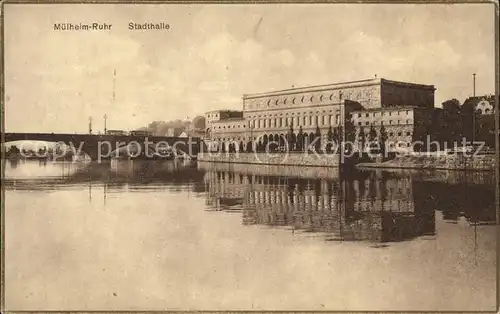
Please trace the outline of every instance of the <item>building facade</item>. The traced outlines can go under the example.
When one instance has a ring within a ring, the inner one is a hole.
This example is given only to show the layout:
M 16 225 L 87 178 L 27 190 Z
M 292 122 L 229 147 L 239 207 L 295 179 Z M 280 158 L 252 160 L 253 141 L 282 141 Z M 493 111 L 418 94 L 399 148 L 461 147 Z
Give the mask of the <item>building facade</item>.
M 479 115 L 493 115 L 495 111 L 495 99 L 493 95 L 483 95 L 485 96 L 470 97 L 464 101 L 462 106 L 462 110 L 473 110 Z
M 485 96 L 471 97 L 465 100 L 461 108 L 461 132 L 468 141 L 485 142 L 487 146 L 492 148 L 495 147 L 495 115 L 499 115 L 495 111 L 496 106 L 495 101 L 495 97 L 492 95 L 483 95 Z
M 356 142 L 361 145 L 364 137 L 365 142 L 381 140 L 382 133 L 386 133 L 388 144 L 390 150 L 398 149 L 419 149 L 419 147 L 412 147 L 412 144 L 418 141 L 425 142 L 428 135 L 430 135 L 433 122 L 433 116 L 434 108 L 403 106 L 396 106 L 392 107 L 383 107 L 364 110 L 353 112 L 351 120 L 356 128 Z
M 406 139 L 418 137 L 427 129 L 428 120 L 426 115 L 434 109 L 434 86 L 400 82 L 378 78 L 366 80 L 290 89 L 264 93 L 243 95 L 243 110 L 232 115 L 218 111 L 206 112 L 207 126 L 207 132 L 212 140 L 224 142 L 233 141 L 246 145 L 250 142 L 257 142 L 264 139 L 285 138 L 290 132 L 296 135 L 301 132 L 310 136 L 319 132 L 322 140 L 326 140 L 329 131 L 346 125 L 346 119 L 353 124 L 357 131 L 357 137 L 364 127 L 373 125 L 378 128 L 384 124 L 393 138 L 387 140 Z

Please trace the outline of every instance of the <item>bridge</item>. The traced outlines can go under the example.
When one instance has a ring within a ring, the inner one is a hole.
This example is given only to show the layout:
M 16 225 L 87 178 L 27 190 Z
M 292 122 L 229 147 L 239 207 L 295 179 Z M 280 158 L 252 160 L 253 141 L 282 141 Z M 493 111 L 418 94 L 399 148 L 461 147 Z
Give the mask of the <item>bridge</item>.
M 82 152 L 88 155 L 93 161 L 98 160 L 113 158 L 112 152 L 121 147 L 127 146 L 132 143 L 141 145 L 141 151 L 145 152 L 150 150 L 157 145 L 168 146 L 186 153 L 192 157 L 195 157 L 201 149 L 201 142 L 200 138 L 185 138 L 157 136 L 123 135 L 104 135 L 82 134 L 67 134 L 45 133 L 2 133 L 2 145 L 9 142 L 26 140 L 31 141 L 41 141 L 63 143 L 74 149 L 78 152 Z

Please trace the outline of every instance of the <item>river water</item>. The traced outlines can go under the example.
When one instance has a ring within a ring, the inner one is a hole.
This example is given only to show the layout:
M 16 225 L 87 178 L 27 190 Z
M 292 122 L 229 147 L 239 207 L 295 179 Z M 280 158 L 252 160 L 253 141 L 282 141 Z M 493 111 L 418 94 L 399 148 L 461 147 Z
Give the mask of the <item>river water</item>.
M 496 236 L 493 173 L 385 171 L 372 170 L 341 174 L 329 169 L 192 163 L 168 161 L 115 161 L 105 164 L 58 163 L 33 161 L 17 162 L 5 161 L 5 303 L 8 310 L 304 310 L 494 310 L 496 301 Z

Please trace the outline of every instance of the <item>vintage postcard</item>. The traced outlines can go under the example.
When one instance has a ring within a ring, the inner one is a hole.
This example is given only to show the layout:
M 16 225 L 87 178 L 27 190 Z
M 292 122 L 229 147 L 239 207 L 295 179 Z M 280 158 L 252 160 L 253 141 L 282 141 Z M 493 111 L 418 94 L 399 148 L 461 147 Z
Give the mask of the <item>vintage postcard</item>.
M 2 2 L 2 44 L 2 312 L 91 311 L 359 311 L 496 312 L 498 308 L 497 272 L 499 176 L 498 2 L 454 3 L 216 3 L 191 2 L 119 3 Z

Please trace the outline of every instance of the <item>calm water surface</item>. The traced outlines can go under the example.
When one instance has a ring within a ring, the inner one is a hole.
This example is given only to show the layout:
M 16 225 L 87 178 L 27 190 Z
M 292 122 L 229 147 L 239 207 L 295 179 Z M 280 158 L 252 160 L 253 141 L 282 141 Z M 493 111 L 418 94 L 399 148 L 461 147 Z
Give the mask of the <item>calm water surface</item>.
M 5 161 L 6 262 L 5 275 L 7 310 L 161 310 L 165 309 L 248 310 L 493 310 L 495 306 L 496 268 L 496 241 L 493 175 L 489 173 L 381 171 L 360 171 L 342 176 L 331 169 L 264 167 L 232 165 L 123 161 L 104 164 L 81 164 Z

